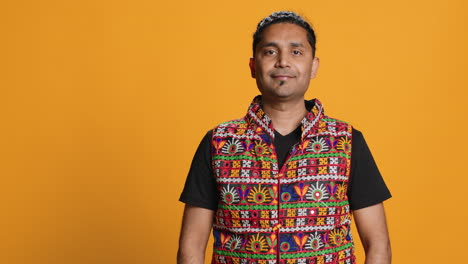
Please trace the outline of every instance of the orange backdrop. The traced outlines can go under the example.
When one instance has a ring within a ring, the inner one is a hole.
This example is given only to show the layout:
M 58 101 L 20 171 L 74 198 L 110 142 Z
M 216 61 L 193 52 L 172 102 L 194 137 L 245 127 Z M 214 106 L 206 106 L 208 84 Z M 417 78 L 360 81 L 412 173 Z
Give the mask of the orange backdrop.
M 463 263 L 468 230 L 465 226 L 467 181 L 467 84 L 467 2 L 462 0 L 324 1 L 186 1 L 114 0 L 90 1 L 19 0 L 0 3 L 0 113 L 1 117 L 0 202 L 0 263 L 17 264 L 174 263 L 183 207 L 178 200 L 194 151 L 205 132 L 220 122 L 241 117 L 258 89 L 248 71 L 248 60 L 251 55 L 251 36 L 258 21 L 273 11 L 284 9 L 295 11 L 307 17 L 316 28 L 321 66 L 317 79 L 313 80 L 307 98 L 320 98 L 328 115 L 350 122 L 364 133 L 382 173 L 394 196 L 386 205 L 395 263 Z M 358 257 L 363 264 L 363 251 L 358 242 Z

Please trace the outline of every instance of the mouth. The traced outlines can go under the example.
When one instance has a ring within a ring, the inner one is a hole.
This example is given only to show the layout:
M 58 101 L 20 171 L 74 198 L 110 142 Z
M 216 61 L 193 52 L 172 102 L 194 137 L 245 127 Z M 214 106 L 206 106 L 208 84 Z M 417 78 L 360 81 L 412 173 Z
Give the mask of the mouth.
M 290 75 L 283 75 L 277 74 L 279 75 L 272 75 L 272 78 L 279 80 L 284 81 L 294 78 L 294 76 Z

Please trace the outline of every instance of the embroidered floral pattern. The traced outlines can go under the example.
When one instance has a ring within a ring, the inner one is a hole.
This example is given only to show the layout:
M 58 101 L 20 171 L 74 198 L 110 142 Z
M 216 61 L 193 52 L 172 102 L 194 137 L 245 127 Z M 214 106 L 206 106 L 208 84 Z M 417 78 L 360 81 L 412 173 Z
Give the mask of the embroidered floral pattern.
M 354 263 L 353 244 L 349 230 L 351 216 L 346 195 L 349 177 L 352 140 L 351 125 L 324 115 L 321 103 L 317 100 L 308 102 L 311 107 L 308 113 L 301 122 L 302 136 L 297 148 L 293 149 L 283 168 L 279 168 L 274 144 L 274 130 L 270 119 L 261 108 L 261 97 L 256 97 L 250 106 L 247 115 L 243 118 L 223 123 L 213 130 L 212 147 L 212 162 L 220 198 L 213 227 L 213 234 L 215 239 L 212 263 L 263 263 L 273 264 L 286 263 Z

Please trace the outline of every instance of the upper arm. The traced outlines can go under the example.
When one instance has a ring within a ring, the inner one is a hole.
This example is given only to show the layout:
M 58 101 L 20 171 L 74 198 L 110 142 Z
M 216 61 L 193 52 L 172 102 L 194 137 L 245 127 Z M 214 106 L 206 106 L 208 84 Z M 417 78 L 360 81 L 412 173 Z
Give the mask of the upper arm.
M 210 143 L 212 134 L 210 130 L 200 143 L 194 156 L 185 184 L 184 188 L 180 196 L 179 200 L 185 203 L 185 207 L 183 217 L 179 241 L 178 260 L 178 264 L 187 264 L 204 263 L 204 258 L 206 246 L 212 226 L 219 197 L 215 179 L 212 172 L 211 163 Z
M 392 196 L 379 170 L 368 145 L 363 135 L 360 131 L 353 128 L 353 133 L 352 131 L 353 143 L 351 161 L 351 171 L 350 175 L 347 195 L 348 195 L 351 210 L 356 210 L 380 203 L 388 199 Z
M 179 250 L 191 254 L 204 254 L 212 226 L 215 212 L 211 210 L 186 204 L 185 206 L 179 243 Z
M 384 209 L 382 202 L 374 205 L 357 210 L 353 211 L 353 214 L 360 238 L 366 251 L 371 247 L 390 247 L 389 238 Z
M 217 209 L 219 197 L 219 193 L 217 189 L 217 185 L 212 168 L 211 145 L 212 132 L 210 129 L 206 134 L 200 143 L 194 155 L 186 181 L 182 192 L 180 196 L 179 201 L 195 206 L 213 210 Z

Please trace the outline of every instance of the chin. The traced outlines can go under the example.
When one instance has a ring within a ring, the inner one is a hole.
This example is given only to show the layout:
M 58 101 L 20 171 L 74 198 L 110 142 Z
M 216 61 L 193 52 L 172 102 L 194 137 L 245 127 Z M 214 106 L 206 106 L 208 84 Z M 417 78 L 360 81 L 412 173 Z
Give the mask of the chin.
M 286 93 L 271 93 L 265 96 L 268 96 L 269 98 L 286 99 L 287 99 L 295 97 L 295 95 L 294 94 Z

